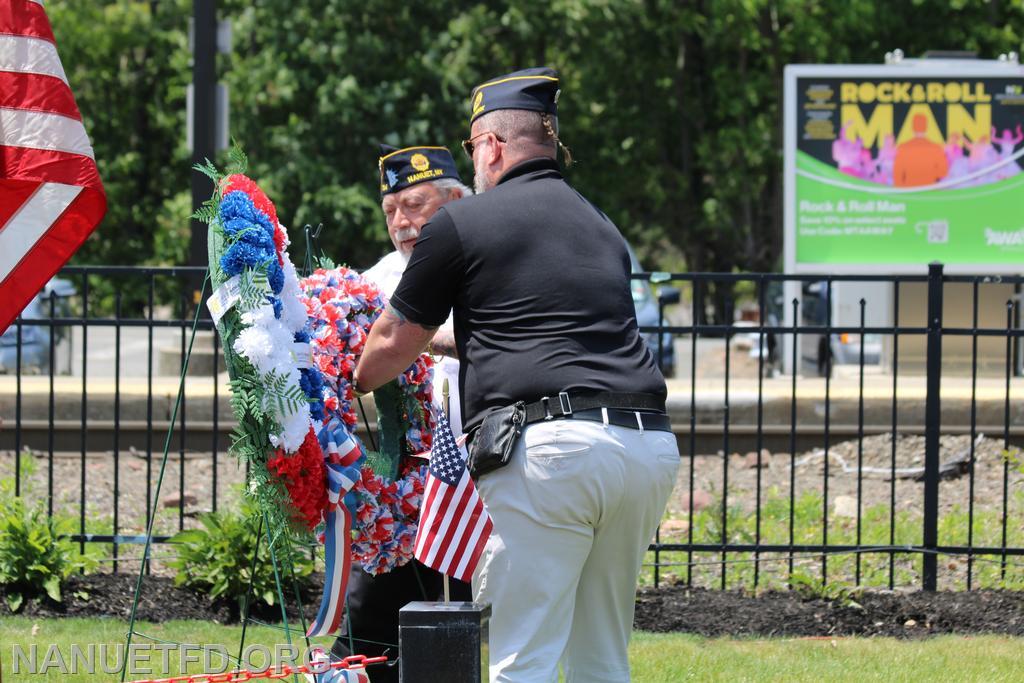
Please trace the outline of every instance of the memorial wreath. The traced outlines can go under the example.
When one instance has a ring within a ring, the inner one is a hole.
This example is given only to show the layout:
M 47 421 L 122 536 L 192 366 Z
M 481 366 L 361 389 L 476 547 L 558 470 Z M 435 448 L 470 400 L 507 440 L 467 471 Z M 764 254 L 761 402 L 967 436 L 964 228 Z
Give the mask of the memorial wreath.
M 387 303 L 378 287 L 346 267 L 320 268 L 301 281 L 288 255 L 289 238 L 270 199 L 245 173 L 246 159 L 236 147 L 229 155 L 228 173 L 221 174 L 211 163 L 196 168 L 214 180 L 214 195 L 195 215 L 209 225 L 210 277 L 214 290 L 207 304 L 222 338 L 232 394 L 231 403 L 238 425 L 233 436 L 232 452 L 249 466 L 247 493 L 255 498 L 272 528 L 283 528 L 300 537 L 320 528 L 319 538 L 325 546 L 326 575 L 322 604 L 309 634 L 320 635 L 335 632 L 340 622 L 350 562 L 356 560 L 368 573 L 381 574 L 411 561 L 426 472 L 425 452 L 429 451 L 433 424 L 431 401 L 432 360 L 423 354 L 399 378 L 375 392 L 379 443 L 369 450 L 355 433 L 358 421 L 351 375 L 373 324 Z

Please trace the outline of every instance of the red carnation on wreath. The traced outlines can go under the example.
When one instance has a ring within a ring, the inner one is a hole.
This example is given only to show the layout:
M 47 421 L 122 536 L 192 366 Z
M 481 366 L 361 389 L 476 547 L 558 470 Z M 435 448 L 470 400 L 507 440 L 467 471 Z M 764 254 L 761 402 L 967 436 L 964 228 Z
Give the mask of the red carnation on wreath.
M 284 483 L 292 503 L 297 511 L 295 518 L 311 530 L 318 525 L 328 504 L 326 485 L 326 475 L 322 451 L 314 429 L 311 428 L 299 450 L 290 456 L 278 449 L 277 456 L 267 460 L 267 469 Z

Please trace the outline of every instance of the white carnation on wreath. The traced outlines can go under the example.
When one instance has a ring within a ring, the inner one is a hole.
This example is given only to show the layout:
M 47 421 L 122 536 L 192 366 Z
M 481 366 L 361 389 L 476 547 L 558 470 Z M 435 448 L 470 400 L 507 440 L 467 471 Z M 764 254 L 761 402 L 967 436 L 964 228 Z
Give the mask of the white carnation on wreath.
M 281 293 L 282 309 L 281 322 L 285 327 L 294 332 L 301 330 L 306 326 L 308 319 L 306 308 L 303 302 L 304 294 L 301 290 L 295 267 L 290 260 L 286 258 L 283 268 L 284 274 L 284 286 Z

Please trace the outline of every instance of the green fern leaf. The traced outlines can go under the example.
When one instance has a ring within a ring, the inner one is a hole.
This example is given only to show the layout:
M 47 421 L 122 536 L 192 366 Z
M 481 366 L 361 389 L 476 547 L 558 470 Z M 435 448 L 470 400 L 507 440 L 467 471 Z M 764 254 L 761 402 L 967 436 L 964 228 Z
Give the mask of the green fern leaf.
M 245 174 L 248 169 L 248 159 L 237 140 L 232 139 L 232 144 L 227 153 L 226 175 L 239 174 Z
M 213 163 L 209 159 L 205 159 L 203 164 L 194 164 L 192 168 L 210 178 L 214 183 L 215 187 L 219 187 L 221 175 Z
M 215 222 L 218 217 L 218 211 L 214 208 L 203 205 L 192 214 L 192 217 L 200 221 L 209 225 Z

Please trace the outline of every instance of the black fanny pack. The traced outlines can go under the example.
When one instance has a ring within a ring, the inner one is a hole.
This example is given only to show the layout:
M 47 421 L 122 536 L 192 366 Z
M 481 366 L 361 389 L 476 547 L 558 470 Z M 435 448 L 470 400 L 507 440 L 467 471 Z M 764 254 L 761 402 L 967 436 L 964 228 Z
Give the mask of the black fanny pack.
M 510 459 L 513 449 L 521 434 L 526 422 L 525 403 L 521 401 L 509 406 L 489 413 L 472 436 L 469 450 L 468 467 L 472 477 L 476 478 L 506 465 Z
M 571 417 L 574 412 L 604 407 L 628 410 L 665 412 L 664 399 L 651 394 L 618 392 L 594 392 L 575 394 L 560 392 L 556 398 L 545 397 L 538 401 L 528 404 L 520 401 L 512 405 L 488 413 L 479 427 L 470 434 L 468 468 L 472 477 L 476 478 L 507 465 L 517 441 L 526 425 L 552 419 Z

